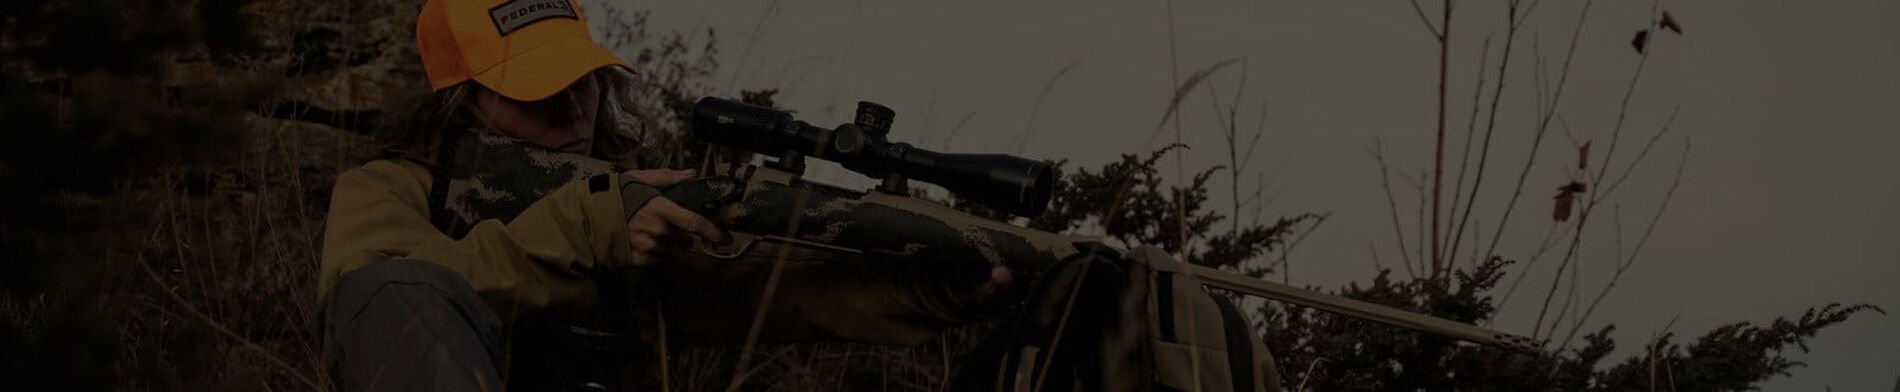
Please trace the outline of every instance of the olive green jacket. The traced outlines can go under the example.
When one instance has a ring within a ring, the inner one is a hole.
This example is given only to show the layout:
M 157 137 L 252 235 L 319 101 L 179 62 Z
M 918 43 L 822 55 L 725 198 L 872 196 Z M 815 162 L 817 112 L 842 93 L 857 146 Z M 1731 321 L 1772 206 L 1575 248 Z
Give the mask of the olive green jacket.
M 460 273 L 505 323 L 530 314 L 555 314 L 580 326 L 598 322 L 602 295 L 593 278 L 602 274 L 626 275 L 628 305 L 643 338 L 651 343 L 662 319 L 673 335 L 736 341 L 743 339 L 763 297 L 765 282 L 781 252 L 768 243 L 737 259 L 718 259 L 687 251 L 666 252 L 652 267 L 634 267 L 627 261 L 631 251 L 626 225 L 631 213 L 659 192 L 630 181 L 575 181 L 546 194 L 511 220 L 479 219 L 459 240 L 441 232 L 430 220 L 431 170 L 420 162 L 384 159 L 342 173 L 336 182 L 324 237 L 318 278 L 319 292 L 325 295 L 341 275 L 370 263 L 399 258 L 417 259 L 436 263 Z M 920 278 L 885 269 L 891 262 L 794 248 L 784 254 L 786 265 L 765 317 L 762 338 L 784 341 L 837 340 L 908 345 L 921 344 L 960 320 L 957 316 L 936 312 L 908 297 L 907 285 L 923 284 Z
M 555 305 L 572 304 L 594 297 L 588 278 L 589 273 L 624 269 L 631 251 L 626 223 L 636 209 L 658 193 L 652 188 L 623 181 L 610 181 L 605 192 L 590 192 L 585 183 L 577 182 L 555 190 L 507 223 L 492 219 L 479 222 L 458 240 L 433 227 L 429 217 L 428 195 L 432 177 L 428 168 L 414 161 L 384 159 L 344 172 L 338 177 L 327 221 L 319 274 L 319 293 L 326 293 L 341 275 L 372 262 L 398 258 L 413 258 L 437 263 L 462 274 L 476 291 L 506 320 Z

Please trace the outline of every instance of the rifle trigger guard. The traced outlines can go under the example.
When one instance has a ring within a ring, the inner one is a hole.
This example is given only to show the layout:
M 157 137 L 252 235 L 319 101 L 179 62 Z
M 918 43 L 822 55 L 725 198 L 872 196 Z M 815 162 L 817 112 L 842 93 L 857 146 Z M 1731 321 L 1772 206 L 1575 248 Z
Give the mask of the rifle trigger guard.
M 863 254 L 864 251 L 850 248 L 810 241 L 802 240 L 775 235 L 766 235 L 762 236 L 747 236 L 743 240 L 743 244 L 738 246 L 736 250 L 726 253 L 720 253 L 708 247 L 703 242 L 699 246 L 699 252 L 715 258 L 731 260 L 739 258 L 748 253 L 761 242 L 770 241 L 783 243 L 787 245 L 803 247 L 833 252 L 839 252 L 851 254 Z
M 743 243 L 730 253 L 721 254 L 702 242 L 698 246 L 700 252 L 709 256 L 720 259 L 731 260 L 741 257 L 750 251 L 760 241 L 757 237 L 746 238 Z

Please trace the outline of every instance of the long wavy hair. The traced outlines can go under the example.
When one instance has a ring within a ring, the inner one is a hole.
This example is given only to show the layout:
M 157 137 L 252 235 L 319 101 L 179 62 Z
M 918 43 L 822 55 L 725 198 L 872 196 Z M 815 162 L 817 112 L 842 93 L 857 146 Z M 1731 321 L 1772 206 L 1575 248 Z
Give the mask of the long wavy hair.
M 472 80 L 410 99 L 385 115 L 373 137 L 379 145 L 373 159 L 406 159 L 424 161 L 430 160 L 442 137 L 451 131 L 472 130 L 498 135 L 502 134 L 483 115 L 476 103 L 477 94 L 485 87 Z M 636 161 L 634 155 L 640 143 L 636 123 L 633 118 L 637 113 L 635 90 L 640 84 L 635 76 L 624 68 L 609 65 L 587 74 L 600 82 L 602 96 L 598 108 L 591 156 L 619 164 L 630 165 Z

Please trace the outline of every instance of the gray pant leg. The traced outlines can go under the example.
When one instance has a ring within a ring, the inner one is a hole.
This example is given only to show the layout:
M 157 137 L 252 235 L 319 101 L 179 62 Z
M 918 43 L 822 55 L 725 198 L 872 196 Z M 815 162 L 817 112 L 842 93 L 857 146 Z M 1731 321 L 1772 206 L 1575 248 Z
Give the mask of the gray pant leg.
M 393 260 L 373 263 L 342 276 L 331 292 L 331 297 L 319 320 L 322 338 L 322 360 L 339 390 L 348 391 L 388 390 L 393 391 L 498 391 L 504 389 L 499 374 L 502 356 L 502 323 L 458 273 L 428 262 L 413 260 Z

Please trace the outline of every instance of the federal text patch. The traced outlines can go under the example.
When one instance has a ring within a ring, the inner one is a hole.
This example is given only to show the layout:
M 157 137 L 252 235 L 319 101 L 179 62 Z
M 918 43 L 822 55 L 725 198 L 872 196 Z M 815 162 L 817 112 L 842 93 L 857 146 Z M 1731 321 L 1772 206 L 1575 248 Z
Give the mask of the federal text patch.
M 532 23 L 551 18 L 563 17 L 579 20 L 578 14 L 567 0 L 513 0 L 494 7 L 489 10 L 491 18 L 500 34 L 504 36 Z

